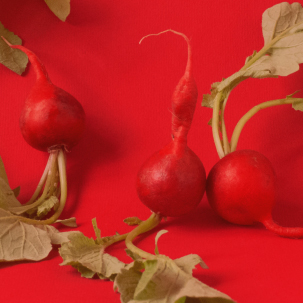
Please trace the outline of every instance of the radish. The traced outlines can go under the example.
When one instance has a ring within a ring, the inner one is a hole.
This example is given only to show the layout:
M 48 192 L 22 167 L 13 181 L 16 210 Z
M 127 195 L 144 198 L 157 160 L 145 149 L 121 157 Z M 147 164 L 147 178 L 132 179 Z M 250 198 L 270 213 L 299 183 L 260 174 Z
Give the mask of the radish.
M 36 73 L 36 82 L 29 94 L 25 102 L 20 118 L 20 128 L 23 136 L 27 143 L 36 149 L 50 153 L 49 160 L 36 190 L 31 199 L 24 206 L 11 210 L 16 214 L 21 214 L 37 208 L 40 204 L 54 196 L 60 197 L 60 202 L 58 207 L 54 209 L 54 213 L 49 219 L 43 220 L 35 220 L 23 217 L 23 221 L 32 224 L 49 224 L 55 222 L 63 210 L 66 200 L 67 193 L 66 176 L 65 151 L 70 151 L 79 141 L 83 135 L 85 124 L 85 114 L 82 105 L 71 95 L 62 89 L 54 85 L 51 81 L 44 66 L 40 61 L 35 54 L 23 46 L 17 45 L 11 45 L 6 39 L 2 37 L 5 42 L 12 48 L 18 49 L 26 53 Z M 44 186 L 43 192 L 39 198 L 39 195 Z
M 172 98 L 172 141 L 162 149 L 154 154 L 143 164 L 138 173 L 137 178 L 137 192 L 140 199 L 144 204 L 154 212 L 162 216 L 179 216 L 188 213 L 198 205 L 201 200 L 205 190 L 206 176 L 204 166 L 198 157 L 187 145 L 187 135 L 191 125 L 196 105 L 198 93 L 192 70 L 192 54 L 189 40 L 184 34 L 171 30 L 167 30 L 156 35 L 169 31 L 181 36 L 186 40 L 188 47 L 188 58 L 185 72 L 174 91 Z M 140 42 L 145 38 L 152 35 L 147 35 Z
M 36 82 L 29 94 L 25 102 L 20 118 L 20 128 L 23 136 L 27 143 L 36 149 L 43 151 L 48 151 L 63 147 L 66 151 L 70 151 L 79 141 L 83 134 L 85 123 L 85 114 L 82 105 L 71 95 L 67 92 L 53 84 L 50 79 L 44 66 L 33 52 L 20 45 L 12 45 L 8 43 L 13 48 L 19 49 L 26 53 L 35 70 L 36 76 Z
M 216 213 L 226 220 L 232 223 L 244 225 L 250 225 L 260 221 L 268 229 L 283 237 L 294 238 L 303 238 L 303 228 L 294 228 L 282 227 L 278 225 L 273 221 L 271 213 L 275 203 L 276 191 L 276 176 L 273 168 L 270 162 L 265 156 L 258 152 L 250 150 L 239 150 L 231 153 L 222 158 L 211 170 L 208 176 L 206 186 L 206 192 L 209 203 Z

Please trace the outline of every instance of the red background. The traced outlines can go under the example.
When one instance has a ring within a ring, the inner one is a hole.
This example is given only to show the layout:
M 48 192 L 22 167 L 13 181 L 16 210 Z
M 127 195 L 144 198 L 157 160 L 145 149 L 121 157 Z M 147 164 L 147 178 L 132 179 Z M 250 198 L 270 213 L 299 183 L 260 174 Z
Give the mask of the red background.
M 123 233 L 131 230 L 121 220 L 133 215 L 145 220 L 151 212 L 137 199 L 135 185 L 136 174 L 143 161 L 170 141 L 170 101 L 173 89 L 184 71 L 187 53 L 186 43 L 181 38 L 170 33 L 147 39 L 141 45 L 137 44 L 143 36 L 170 28 L 185 33 L 191 39 L 194 56 L 194 71 L 199 93 L 199 99 L 188 143 L 204 163 L 207 173 L 218 160 L 210 128 L 207 123 L 211 116 L 211 110 L 200 106 L 203 94 L 208 93 L 211 84 L 231 75 L 242 67 L 246 57 L 263 46 L 261 19 L 263 11 L 279 2 L 270 0 L 241 1 L 235 0 L 190 1 L 96 0 L 87 1 L 71 0 L 71 13 L 65 23 L 56 18 L 42 0 L 2 0 L 0 6 L 0 20 L 4 26 L 21 37 L 24 45 L 36 53 L 44 63 L 53 82 L 72 94 L 82 103 L 87 115 L 87 129 L 84 139 L 68 156 L 68 174 L 69 196 L 62 218 L 76 216 L 81 232 L 93 237 L 91 218 L 96 217 L 104 236 L 118 232 Z M 227 294 L 239 303 L 298 302 L 303 298 L 302 281 L 302 241 L 281 238 L 259 226 L 243 227 L 226 223 L 212 212 L 205 196 L 198 208 L 192 213 L 182 218 L 170 219 L 160 227 L 170 230 L 159 242 L 160 252 L 175 258 L 191 253 L 198 253 L 209 266 L 208 270 L 196 269 L 195 276 L 203 282 Z M 302 181 L 303 156 L 302 151 L 303 113 L 292 110 L 290 105 L 260 111 L 244 128 L 237 148 L 255 149 L 266 155 L 275 167 L 279 182 L 277 203 L 273 213 L 275 221 L 285 226 L 303 226 Z M 45 261 L 37 262 L 0 264 L 1 301 L 6 302 L 17 302 L 24 300 L 51 302 L 62 301 L 79 303 L 85 301 L 120 302 L 119 295 L 113 292 L 112 282 L 84 279 L 71 267 L 58 267 L 62 260 L 55 249 Z M 18 118 L 25 99 L 35 80 L 33 70 L 30 66 L 22 78 L 0 65 L 1 92 L 0 113 L 0 150 L 12 188 L 21 185 L 20 201 L 26 202 L 36 186 L 46 163 L 47 155 L 33 149 L 25 143 L 19 130 Z M 249 79 L 236 88 L 230 97 L 226 112 L 226 123 L 229 137 L 239 118 L 257 103 L 284 97 L 302 88 L 302 70 L 285 78 L 257 80 Z M 143 249 L 153 252 L 155 231 L 136 243 Z M 125 262 L 131 261 L 125 254 L 123 242 L 109 250 Z

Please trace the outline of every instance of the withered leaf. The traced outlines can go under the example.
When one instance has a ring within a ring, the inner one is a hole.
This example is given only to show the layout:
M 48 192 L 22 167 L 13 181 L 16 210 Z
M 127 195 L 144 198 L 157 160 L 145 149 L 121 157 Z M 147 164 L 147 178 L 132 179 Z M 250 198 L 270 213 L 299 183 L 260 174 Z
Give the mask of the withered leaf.
M 66 241 L 69 234 L 75 232 L 60 233 L 53 226 L 33 225 L 27 224 L 19 220 L 17 216 L 12 215 L 10 212 L 0 209 L 0 262 L 7 261 L 14 261 L 27 260 L 38 261 L 47 257 L 52 248 L 52 244 L 60 244 Z
M 299 111 L 303 111 L 303 102 L 295 102 L 292 104 L 292 108 Z
M 274 6 L 268 9 L 263 13 L 262 20 L 262 28 L 264 40 L 265 45 L 289 28 L 299 23 L 303 22 L 303 13 L 301 5 L 298 3 L 294 3 L 290 4 L 286 2 L 282 2 L 282 3 L 274 5 Z
M 219 82 L 214 82 L 216 83 L 212 83 L 211 88 L 211 94 L 205 94 L 203 95 L 202 106 L 204 107 L 213 108 L 214 104 L 214 99 L 216 95 L 218 92 L 217 86 L 221 83 Z
M 17 49 L 13 49 L 10 47 L 0 38 L 0 63 L 1 63 L 8 68 L 20 75 L 24 72 L 28 62 L 28 58 L 26 54 L 23 52 Z M 20 45 L 22 44 L 22 40 L 16 35 L 5 28 L 3 24 L 0 21 L 0 36 L 2 36 L 7 39 L 10 43 L 16 45 Z
M 59 249 L 59 252 L 63 260 L 62 265 L 70 265 L 75 268 L 80 272 L 82 277 L 91 278 L 97 274 L 100 279 L 109 279 L 113 280 L 116 275 L 125 267 L 125 263 L 121 262 L 115 257 L 105 253 L 105 245 L 97 243 L 97 240 L 92 239 L 85 236 L 81 233 L 69 235 L 69 242 L 63 243 Z M 95 224 L 95 232 L 97 230 Z
M 184 302 L 182 298 L 192 298 L 191 302 L 199 303 L 207 298 L 207 302 L 234 302 L 230 297 L 202 283 L 191 275 L 192 267 L 200 263 L 198 258 L 189 265 L 189 268 L 186 268 L 186 260 L 181 261 L 182 267 L 178 266 L 177 262 L 163 255 L 159 255 L 153 260 L 137 260 L 132 263 L 132 267 L 121 269 L 121 273 L 118 274 L 114 282 L 114 288 L 121 293 L 121 301 L 124 303 L 149 303 L 156 302 L 167 303 Z M 141 263 L 145 270 L 142 272 L 136 263 Z
M 138 225 L 143 221 L 141 220 L 137 217 L 129 217 L 125 219 L 124 218 L 123 222 L 130 226 Z
M 60 202 L 56 196 L 51 196 L 51 197 L 44 201 L 43 202 L 42 204 L 38 206 L 37 211 L 37 215 L 39 218 L 44 216 L 50 212 L 53 208 L 55 206 Z
M 16 198 L 19 196 L 21 188 L 20 187 L 19 185 L 18 187 L 17 187 L 13 189 L 12 190 Z
M 49 8 L 61 21 L 65 21 L 67 17 L 70 13 L 70 0 L 44 0 L 46 4 L 47 4 Z
M 300 3 L 290 3 L 283 2 L 268 9 L 263 13 L 262 20 L 262 27 L 265 45 L 263 49 L 258 53 L 254 52 L 252 56 L 249 56 L 246 60 L 246 65 L 239 71 L 216 85 L 216 91 L 210 96 L 205 97 L 204 106 L 211 107 L 216 93 L 225 90 L 230 91 L 241 82 L 248 78 L 265 78 L 283 76 L 287 76 L 299 70 L 299 64 L 303 63 L 303 9 Z
M 37 225 L 36 227 L 46 231 L 51 241 L 51 244 L 56 245 L 61 245 L 64 243 L 69 242 L 69 236 L 72 235 L 77 234 L 81 234 L 79 233 L 81 232 L 77 231 L 59 232 L 55 227 L 48 225 Z
M 286 76 L 293 73 L 299 69 L 299 64 L 303 62 L 303 9 L 300 3 L 293 3 L 291 4 L 284 2 L 267 9 L 263 14 L 262 19 L 262 25 L 265 47 L 269 44 L 268 54 L 263 61 L 263 65 L 268 67 L 272 70 L 271 74 L 279 76 Z M 278 40 L 274 42 L 276 37 Z
M 71 218 L 59 220 L 58 220 L 54 223 L 59 223 L 66 226 L 71 227 L 76 227 L 78 226 L 76 220 L 76 218 L 75 217 L 71 217 Z
M 12 207 L 20 207 L 21 205 L 21 204 L 16 198 L 14 193 L 11 189 L 8 184 L 4 179 L 0 178 L 0 209 L 8 210 Z
M 0 178 L 1 178 L 8 184 L 9 184 L 7 176 L 5 169 L 4 163 L 3 162 L 1 156 L 0 157 Z

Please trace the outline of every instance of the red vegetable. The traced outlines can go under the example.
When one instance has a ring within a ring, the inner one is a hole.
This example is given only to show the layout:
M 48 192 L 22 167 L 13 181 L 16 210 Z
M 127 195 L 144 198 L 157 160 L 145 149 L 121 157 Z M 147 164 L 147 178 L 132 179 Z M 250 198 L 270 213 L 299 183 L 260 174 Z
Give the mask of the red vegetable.
M 292 228 L 282 227 L 273 222 L 271 212 L 275 203 L 276 183 L 276 176 L 273 168 L 269 160 L 263 155 L 255 151 L 249 150 L 239 150 L 231 153 L 222 158 L 211 170 L 208 176 L 206 186 L 206 193 L 210 204 L 217 214 L 226 220 L 232 223 L 244 225 L 250 225 L 256 222 L 260 222 L 264 224 L 266 228 L 284 237 L 295 238 L 299 238 L 303 237 L 303 228 Z
M 154 154 L 146 161 L 138 172 L 137 181 L 137 192 L 141 201 L 154 212 L 163 216 L 179 216 L 189 212 L 195 208 L 201 200 L 205 190 L 206 177 L 204 167 L 197 155 L 187 146 L 187 134 L 190 128 L 196 105 L 198 94 L 192 71 L 192 56 L 190 44 L 188 38 L 183 34 L 170 30 L 174 33 L 182 36 L 186 41 L 188 45 L 188 59 L 185 72 L 183 76 L 180 80 L 172 96 L 172 142 L 159 151 Z
M 44 151 L 49 151 L 63 146 L 65 150 L 70 151 L 72 147 L 78 143 L 84 132 L 85 120 L 85 114 L 82 105 L 71 95 L 67 92 L 53 84 L 49 78 L 46 69 L 34 53 L 22 46 L 18 45 L 12 45 L 6 41 L 11 47 L 19 49 L 26 53 L 34 68 L 36 75 L 36 82 L 29 94 L 26 100 L 25 105 L 21 113 L 20 120 L 20 128 L 23 136 L 27 143 L 36 149 Z
M 21 113 L 20 120 L 20 127 L 23 137 L 30 145 L 36 149 L 49 152 L 49 159 L 44 172 L 36 189 L 30 200 L 24 205 L 14 210 L 16 214 L 22 214 L 30 210 L 34 210 L 33 216 L 37 210 L 37 207 L 50 198 L 60 199 L 59 204 L 51 210 L 52 214 L 49 218 L 42 220 L 38 220 L 21 216 L 18 217 L 20 220 L 29 224 L 42 224 L 46 225 L 56 222 L 63 210 L 67 199 L 67 185 L 66 174 L 65 151 L 70 151 L 72 147 L 76 145 L 82 136 L 84 131 L 85 123 L 85 114 L 81 104 L 71 95 L 51 82 L 44 66 L 33 52 L 22 46 L 10 44 L 7 40 L 2 37 L 5 42 L 12 48 L 16 48 L 26 53 L 34 68 L 36 75 L 36 82 L 25 101 L 25 105 Z

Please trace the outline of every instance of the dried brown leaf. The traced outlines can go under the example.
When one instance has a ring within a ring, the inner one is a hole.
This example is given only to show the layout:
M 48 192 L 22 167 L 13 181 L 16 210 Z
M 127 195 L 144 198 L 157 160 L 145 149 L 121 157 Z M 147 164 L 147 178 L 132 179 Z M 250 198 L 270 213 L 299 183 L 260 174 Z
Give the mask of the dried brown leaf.
M 10 188 L 8 184 L 4 179 L 0 178 L 0 209 L 3 209 L 8 210 L 13 207 L 20 207 L 21 205 L 21 204 L 16 198 L 14 193 Z
M 37 225 L 36 227 L 46 231 L 51 241 L 51 244 L 56 245 L 62 245 L 62 244 L 70 241 L 69 238 L 70 235 L 81 234 L 79 233 L 81 232 L 77 231 L 59 232 L 55 227 L 48 225 Z
M 17 187 L 13 189 L 12 190 L 16 198 L 19 196 L 21 188 L 20 187 L 19 185 L 18 187 Z
M 299 23 L 303 22 L 303 13 L 302 6 L 298 3 L 294 3 L 290 4 L 286 2 L 282 2 L 282 3 L 274 5 L 274 6 L 268 9 L 263 13 L 262 20 L 262 28 L 264 40 L 265 45 L 289 28 Z
M 8 68 L 20 75 L 24 72 L 28 62 L 28 58 L 26 54 L 23 52 L 17 49 L 13 49 L 10 47 L 0 38 L 0 62 Z M 16 35 L 5 28 L 1 22 L 0 23 L 0 36 L 2 36 L 7 39 L 10 43 L 16 45 L 20 45 L 22 44 L 22 40 Z
M 203 299 L 209 302 L 234 302 L 230 297 L 204 284 L 192 276 L 191 272 L 193 267 L 199 263 L 200 259 L 191 256 L 181 261 L 182 266 L 180 268 L 177 262 L 163 255 L 159 255 L 153 260 L 138 260 L 132 263 L 133 266 L 121 269 L 121 273 L 118 274 L 114 283 L 114 288 L 121 293 L 121 301 L 124 303 L 149 303 L 154 302 L 169 303 L 182 302 L 182 298 L 192 298 L 192 302 L 202 302 Z M 139 267 L 136 263 L 142 264 L 145 270 L 143 274 Z M 187 269 L 186 262 L 187 260 L 192 260 Z
M 123 222 L 130 226 L 138 225 L 143 221 L 141 220 L 137 217 L 129 217 L 125 219 L 124 218 Z
M 27 224 L 18 220 L 18 218 L 10 213 L 0 208 L 0 261 L 10 261 L 29 260 L 38 261 L 46 257 L 52 249 L 51 240 L 48 232 L 36 226 Z
M 51 197 L 47 199 L 37 207 L 37 214 L 38 218 L 42 218 L 43 217 L 51 211 L 59 202 L 58 198 L 55 196 L 51 196 Z
M 292 108 L 299 111 L 303 111 L 303 102 L 296 102 L 292 104 Z
M 300 3 L 290 3 L 283 2 L 268 9 L 263 13 L 262 22 L 262 27 L 265 45 L 263 49 L 258 53 L 254 52 L 252 56 L 249 56 L 246 60 L 247 66 L 221 82 L 217 87 L 217 92 L 225 90 L 230 91 L 246 78 L 265 78 L 283 76 L 287 76 L 299 70 L 299 64 L 303 63 L 303 9 Z M 211 105 L 211 102 L 214 98 L 207 97 L 205 102 Z
M 216 95 L 218 92 L 217 88 L 220 83 L 221 82 L 216 82 L 211 85 L 211 94 L 205 94 L 203 95 L 202 106 L 204 107 L 213 108 L 214 104 L 214 99 Z
M 7 176 L 5 169 L 4 163 L 3 162 L 1 156 L 0 157 L 0 178 L 1 178 L 8 184 L 9 184 Z
M 70 265 L 77 269 L 81 274 L 81 276 L 88 278 L 92 278 L 96 273 L 100 279 L 113 279 L 125 266 L 125 264 L 117 259 L 117 258 L 105 253 L 105 246 L 101 244 L 97 244 L 96 241 L 83 235 L 81 232 L 77 234 L 72 234 L 68 237 L 70 241 L 62 244 L 59 252 L 63 260 L 62 265 Z
M 76 218 L 75 217 L 71 217 L 71 218 L 59 220 L 58 220 L 54 223 L 59 223 L 66 226 L 71 227 L 76 227 L 78 226 L 76 220 Z
M 70 13 L 70 0 L 44 0 L 48 6 L 51 11 L 62 21 L 65 21 L 67 17 Z

